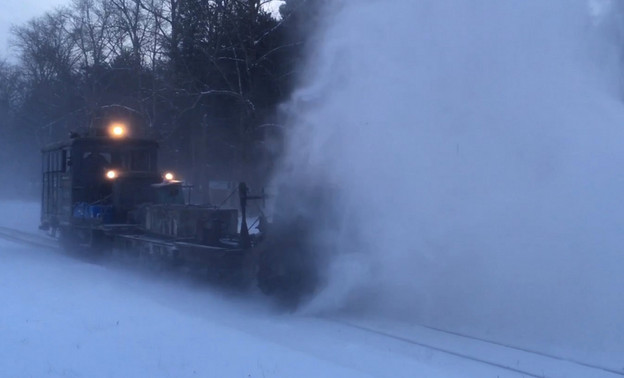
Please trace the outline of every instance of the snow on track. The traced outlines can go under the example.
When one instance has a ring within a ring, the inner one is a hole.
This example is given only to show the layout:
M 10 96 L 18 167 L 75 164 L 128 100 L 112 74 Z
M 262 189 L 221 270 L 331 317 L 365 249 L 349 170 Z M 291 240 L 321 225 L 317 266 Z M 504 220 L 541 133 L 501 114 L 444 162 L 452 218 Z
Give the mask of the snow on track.
M 162 285 L 133 278 L 122 272 L 112 272 L 101 266 L 86 264 L 70 258 L 8 243 L 0 243 L 0 299 L 5 306 L 0 315 L 0 376 L 7 377 L 49 376 L 90 377 L 172 377 L 277 376 L 281 377 L 315 376 L 309 372 L 319 369 L 332 375 L 352 377 L 361 375 L 347 367 L 338 366 L 249 335 L 239 330 L 215 323 L 211 316 L 203 318 L 197 314 L 188 314 L 171 306 L 177 300 Z M 215 311 L 220 303 L 206 303 L 205 312 Z M 186 298 L 201 300 L 199 292 Z M 160 294 L 168 296 L 164 301 Z
M 394 376 L 462 376 L 430 367 L 424 362 L 378 353 L 379 345 L 358 345 L 358 339 L 346 346 L 339 338 L 334 338 L 322 324 L 311 328 L 295 317 L 274 315 L 267 308 L 253 303 L 241 304 L 206 289 L 194 287 L 186 283 L 163 282 L 129 271 L 91 264 L 40 248 L 0 240 L 0 300 L 4 305 L 0 315 L 0 377 L 53 376 L 82 377 L 119 377 L 138 376 L 161 377 L 230 377 L 308 377 L 329 376 L 344 377 L 383 376 L 388 373 L 386 363 L 406 369 Z M 361 365 L 357 359 L 368 356 L 374 365 Z M 351 353 L 357 345 L 358 353 Z
M 224 294 L 185 283 L 156 280 L 130 271 L 91 264 L 40 248 L 0 240 L 0 299 L 5 305 L 0 314 L 0 376 L 13 377 L 39 376 L 102 377 L 146 376 L 155 377 L 217 377 L 230 376 L 253 377 L 309 377 L 328 376 L 345 377 L 382 376 L 404 377 L 519 376 L 502 374 L 496 369 L 448 359 L 433 352 L 418 350 L 390 339 L 378 339 L 358 330 L 322 320 L 273 313 L 269 308 L 251 298 L 237 299 L 224 298 Z
M 190 282 L 183 277 L 155 277 L 118 267 L 92 264 L 51 251 L 55 245 L 27 225 L 28 211 L 19 230 L 0 226 L 0 300 L 4 304 L 0 316 L 0 377 L 53 376 L 78 377 L 116 377 L 139 376 L 162 377 L 320 377 L 523 377 L 615 377 L 620 375 L 556 359 L 422 327 L 353 319 L 332 320 L 277 313 L 262 299 L 251 296 L 242 298 Z
M 0 299 L 9 304 L 0 318 L 0 354 L 13 362 L 0 367 L 1 376 L 55 375 L 66 376 L 276 376 L 405 376 L 556 377 L 608 377 L 612 374 L 522 352 L 476 340 L 471 340 L 420 327 L 398 328 L 379 323 L 343 322 L 276 314 L 247 297 L 242 304 L 237 299 L 227 300 L 205 288 L 198 289 L 187 284 L 159 281 L 127 271 L 82 262 L 48 250 L 32 248 L 27 233 L 0 228 L 0 233 L 24 237 L 27 244 L 0 243 Z

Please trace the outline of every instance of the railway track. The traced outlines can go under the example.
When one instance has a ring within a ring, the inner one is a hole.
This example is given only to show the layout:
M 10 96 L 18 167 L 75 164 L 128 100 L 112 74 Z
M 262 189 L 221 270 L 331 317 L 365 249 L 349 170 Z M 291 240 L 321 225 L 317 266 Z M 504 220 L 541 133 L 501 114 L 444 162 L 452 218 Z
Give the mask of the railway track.
M 48 237 L 35 233 L 28 232 L 10 228 L 6 227 L 0 227 L 0 238 L 9 241 L 19 243 L 31 246 L 58 250 L 59 247 L 56 241 Z
M 387 338 L 419 348 L 441 353 L 472 362 L 485 365 L 527 377 L 551 378 L 570 377 L 615 378 L 624 376 L 624 371 L 538 351 L 447 330 L 420 325 L 405 327 L 398 329 L 378 323 L 372 324 L 350 319 L 325 318 L 325 320 L 383 338 Z M 53 250 L 61 250 L 56 241 L 48 237 L 38 234 L 0 226 L 0 239 L 35 247 Z
M 543 352 L 536 350 L 503 343 L 487 339 L 461 333 L 453 331 L 441 329 L 436 327 L 424 326 L 422 325 L 418 327 L 426 328 L 438 332 L 476 341 L 499 346 L 505 348 L 543 357 L 561 361 L 591 369 L 602 371 L 619 376 L 624 376 L 624 369 L 620 370 L 589 363 L 575 359 Z
M 528 377 L 551 378 L 589 377 L 596 378 L 615 378 L 624 376 L 624 370 L 620 371 L 611 368 L 537 351 L 450 331 L 419 325 L 403 326 L 398 329 L 378 323 L 371 325 L 359 320 L 347 320 L 335 318 L 327 318 L 333 322 L 338 323 L 344 326 L 360 330 L 380 337 L 393 339 L 405 344 L 441 353 L 524 376 Z

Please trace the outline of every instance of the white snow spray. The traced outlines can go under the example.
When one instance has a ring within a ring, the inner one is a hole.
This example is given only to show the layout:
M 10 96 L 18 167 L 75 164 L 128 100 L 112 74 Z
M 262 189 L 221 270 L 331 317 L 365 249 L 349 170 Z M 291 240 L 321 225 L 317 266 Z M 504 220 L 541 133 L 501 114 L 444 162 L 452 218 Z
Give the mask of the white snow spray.
M 618 95 L 620 88 L 616 67 L 618 55 L 610 20 L 618 9 L 609 1 L 396 0 L 344 2 L 339 9 L 327 9 L 332 18 L 309 65 L 306 83 L 291 102 L 294 131 L 286 158 L 287 166 L 279 178 L 306 188 L 324 188 L 335 197 L 330 227 L 316 226 L 332 256 L 324 289 L 309 303 L 308 312 L 354 311 L 453 329 L 543 349 L 616 356 L 624 351 L 624 160 L 624 106 Z

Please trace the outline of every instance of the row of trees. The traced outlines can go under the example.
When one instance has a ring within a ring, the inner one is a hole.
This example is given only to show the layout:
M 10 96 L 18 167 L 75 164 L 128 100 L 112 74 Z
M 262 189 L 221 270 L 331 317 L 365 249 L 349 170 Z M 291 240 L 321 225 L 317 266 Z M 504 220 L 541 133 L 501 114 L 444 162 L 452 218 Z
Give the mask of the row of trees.
M 280 151 L 279 105 L 287 100 L 295 85 L 303 60 L 310 22 L 319 11 L 322 0 L 287 0 L 280 9 L 281 17 L 271 14 L 267 7 L 271 0 L 74 0 L 72 4 L 13 28 L 13 45 L 18 57 L 17 64 L 0 63 L 0 110 L 2 117 L 0 151 L 5 170 L 24 172 L 33 183 L 38 180 L 38 148 L 88 124 L 91 112 L 104 105 L 117 104 L 138 110 L 148 121 L 147 132 L 161 140 L 163 165 L 182 171 L 187 179 L 200 186 L 210 179 L 262 181 L 268 175 Z

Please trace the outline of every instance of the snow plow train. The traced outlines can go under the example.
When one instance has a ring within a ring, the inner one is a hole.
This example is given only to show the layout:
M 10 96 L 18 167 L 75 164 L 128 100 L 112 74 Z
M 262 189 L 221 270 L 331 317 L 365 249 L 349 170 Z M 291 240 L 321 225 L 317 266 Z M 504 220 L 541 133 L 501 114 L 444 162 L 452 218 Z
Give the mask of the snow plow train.
M 278 261 L 286 251 L 266 248 L 277 244 L 266 242 L 272 226 L 261 211 L 254 223 L 254 233 L 248 228 L 246 211 L 249 201 L 262 201 L 265 194 L 253 195 L 245 183 L 238 184 L 239 207 L 225 208 L 206 205 L 191 205 L 185 195 L 187 187 L 170 172 L 161 173 L 157 161 L 158 142 L 154 139 L 136 136 L 139 128 L 132 126 L 141 121 L 134 113 L 108 109 L 94 119 L 85 134 L 72 133 L 68 139 L 48 146 L 42 150 L 42 167 L 41 228 L 58 239 L 65 248 L 80 253 L 110 254 L 120 259 L 130 259 L 144 265 L 160 268 L 178 267 L 193 271 L 220 282 L 244 286 L 254 283 L 266 293 L 294 303 L 311 287 L 309 282 L 303 283 L 299 268 L 292 270 L 282 261 Z M 288 261 L 296 259 L 297 251 L 293 250 Z

